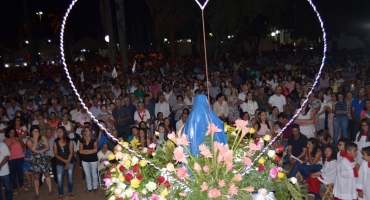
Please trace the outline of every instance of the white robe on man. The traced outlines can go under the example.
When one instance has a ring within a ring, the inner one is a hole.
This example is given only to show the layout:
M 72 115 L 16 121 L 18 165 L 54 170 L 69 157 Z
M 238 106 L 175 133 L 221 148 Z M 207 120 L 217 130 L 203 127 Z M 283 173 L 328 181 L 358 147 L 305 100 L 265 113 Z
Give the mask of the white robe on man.
M 370 142 L 367 142 L 366 140 L 367 136 L 361 136 L 360 140 L 358 142 L 357 139 L 359 134 L 361 134 L 361 130 L 356 136 L 354 143 L 356 143 L 358 147 L 359 150 L 363 149 L 362 148 L 370 146 Z M 356 157 L 356 163 L 360 165 L 362 164 L 364 160 L 362 158 L 362 154 L 360 153 L 358 153 Z
M 359 171 L 359 176 L 357 180 L 356 190 L 362 190 L 364 196 L 363 200 L 370 200 L 370 163 L 369 163 L 365 161 L 361 164 Z
M 355 160 L 351 158 L 351 161 L 346 157 L 341 160 L 337 167 L 336 180 L 334 184 L 334 188 L 333 191 L 334 197 L 339 198 L 337 199 L 350 200 L 357 199 L 356 182 L 356 180 L 358 176 L 357 169 L 355 168 L 356 164 Z

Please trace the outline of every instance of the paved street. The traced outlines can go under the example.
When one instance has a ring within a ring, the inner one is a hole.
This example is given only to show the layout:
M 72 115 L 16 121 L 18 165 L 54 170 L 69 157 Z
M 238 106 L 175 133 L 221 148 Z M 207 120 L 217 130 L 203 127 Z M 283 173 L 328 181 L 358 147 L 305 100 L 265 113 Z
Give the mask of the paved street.
M 81 172 L 82 169 L 79 168 L 75 170 L 74 177 L 74 185 L 73 190 L 74 200 L 88 199 L 89 200 L 101 200 L 106 199 L 105 196 L 105 191 L 99 188 L 98 194 L 94 195 L 92 192 L 86 195 L 82 194 L 86 189 L 86 182 L 82 181 L 82 176 Z M 49 197 L 48 194 L 48 188 L 45 182 L 40 188 L 40 200 L 57 200 L 58 198 L 57 186 L 53 178 L 52 180 L 52 190 L 54 193 L 54 195 Z M 35 196 L 35 191 L 33 187 L 29 187 L 27 191 L 18 191 L 18 195 L 14 195 L 14 200 L 33 200 L 34 194 Z M 64 192 L 65 196 L 64 196 L 63 200 L 67 200 L 69 199 L 67 193 L 67 180 L 65 175 L 64 188 Z M 4 190 L 2 190 L 2 195 L 4 195 Z

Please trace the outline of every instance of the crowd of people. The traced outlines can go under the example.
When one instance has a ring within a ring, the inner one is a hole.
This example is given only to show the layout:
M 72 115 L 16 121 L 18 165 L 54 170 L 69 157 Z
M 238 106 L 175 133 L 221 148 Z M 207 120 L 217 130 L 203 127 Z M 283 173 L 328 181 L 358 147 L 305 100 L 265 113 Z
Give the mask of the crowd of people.
M 91 119 L 89 111 L 107 131 L 120 140 L 129 141 L 137 139 L 142 147 L 147 147 L 152 143 L 167 140 L 167 134 L 181 129 L 192 111 L 195 95 L 208 94 L 212 110 L 222 121 L 231 125 L 238 119 L 248 120 L 248 126 L 257 130 L 253 136 L 256 140 L 267 135 L 275 136 L 296 116 L 276 142 L 287 149 L 288 154 L 283 163 L 292 166 L 288 176 L 293 177 L 299 172 L 303 177 L 302 184 L 309 184 L 309 190 L 316 199 L 320 199 L 320 185 L 334 183 L 334 196 L 339 199 L 354 199 L 365 196 L 370 199 L 367 179 L 361 178 L 361 173 L 370 173 L 366 166 L 369 160 L 370 90 L 366 74 L 370 67 L 370 57 L 363 51 L 342 51 L 329 54 L 324 69 L 312 94 L 308 95 L 318 74 L 321 61 L 320 53 L 312 52 L 299 53 L 295 55 L 288 52 L 273 52 L 251 53 L 244 56 L 229 56 L 219 60 L 209 60 L 209 76 L 207 81 L 202 59 L 194 57 L 182 57 L 170 59 L 152 59 L 137 61 L 135 70 L 116 68 L 118 76 L 111 76 L 113 68 L 108 66 L 104 60 L 68 65 L 69 70 L 77 90 L 87 109 L 83 107 L 74 92 L 61 66 L 42 66 L 33 71 L 18 69 L 8 69 L 1 73 L 0 108 L 0 153 L 0 178 L 5 188 L 5 198 L 9 200 L 21 190 L 35 189 L 35 200 L 39 198 L 39 185 L 46 182 L 50 196 L 54 195 L 51 182 L 53 177 L 58 187 L 58 199 L 63 199 L 63 175 L 67 174 L 69 199 L 73 199 L 73 189 L 74 169 L 81 166 L 87 187 L 85 194 L 98 192 L 99 171 L 103 168 L 102 163 L 114 149 L 116 142 Z

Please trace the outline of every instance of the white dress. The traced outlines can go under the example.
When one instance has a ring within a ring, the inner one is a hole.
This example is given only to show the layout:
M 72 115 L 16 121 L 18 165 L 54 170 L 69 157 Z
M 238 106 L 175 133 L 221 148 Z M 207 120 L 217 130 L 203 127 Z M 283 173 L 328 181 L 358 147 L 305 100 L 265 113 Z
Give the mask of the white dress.
M 336 180 L 334 186 L 333 192 L 334 196 L 335 197 L 339 199 L 348 200 L 357 199 L 356 185 L 356 181 L 357 177 L 355 175 L 355 167 L 356 163 L 353 159 L 353 162 L 351 161 L 347 158 L 343 158 L 337 166 Z
M 361 134 L 361 132 L 358 132 L 358 134 L 356 136 L 354 143 L 356 143 L 358 147 L 358 151 L 359 151 L 357 154 L 356 159 L 356 163 L 361 165 L 364 160 L 362 159 L 362 155 L 360 151 L 362 150 L 362 148 L 370 146 L 370 142 L 367 142 L 366 140 L 367 136 L 361 136 L 360 140 L 358 142 L 357 139 L 359 134 Z
M 356 189 L 362 190 L 364 195 L 364 200 L 369 200 L 370 198 L 370 186 L 369 182 L 370 178 L 370 164 L 367 162 L 363 162 L 360 167 L 359 172 L 359 176 L 357 179 Z
M 300 132 L 308 138 L 315 137 L 315 129 L 314 124 L 310 124 L 312 125 L 304 126 L 300 126 Z M 311 109 L 304 117 L 300 112 L 297 118 L 298 119 L 310 119 L 310 115 Z
M 330 161 L 326 161 L 321 170 L 320 169 L 321 173 L 320 177 L 318 177 L 319 180 L 326 185 L 330 184 L 335 182 L 336 176 L 337 164 L 337 160 L 332 160 Z

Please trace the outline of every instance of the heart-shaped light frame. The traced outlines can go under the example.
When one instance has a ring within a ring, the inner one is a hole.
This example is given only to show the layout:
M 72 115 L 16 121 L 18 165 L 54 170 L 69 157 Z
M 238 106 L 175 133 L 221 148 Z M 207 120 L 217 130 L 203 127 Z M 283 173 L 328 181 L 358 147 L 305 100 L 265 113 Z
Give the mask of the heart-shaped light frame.
M 99 124 L 97 120 L 88 109 L 84 103 L 75 87 L 75 86 L 70 76 L 65 59 L 64 48 L 64 33 L 67 20 L 68 16 L 72 9 L 75 4 L 78 0 L 72 0 L 72 1 L 67 10 L 63 18 L 61 26 L 60 39 L 60 48 L 63 67 L 66 74 L 69 82 L 73 90 L 84 109 L 85 109 L 92 120 L 102 129 L 115 141 L 131 153 L 141 159 L 146 161 L 149 165 L 153 167 L 157 170 L 162 171 L 162 170 L 150 161 L 146 159 L 136 152 L 132 150 L 127 146 L 120 143 L 119 140 L 109 133 L 103 126 Z M 323 39 L 324 45 L 322 62 L 320 68 L 319 72 L 311 89 L 308 95 L 309 97 L 314 91 L 314 89 L 317 84 L 323 70 L 326 58 L 327 47 L 327 43 L 326 34 L 323 21 L 317 9 L 312 0 L 307 0 L 315 12 L 320 23 L 321 28 L 323 33 Z M 296 118 L 302 109 L 302 108 L 308 101 L 308 97 L 298 111 L 283 129 L 279 133 L 279 134 L 270 141 L 268 146 L 264 148 L 261 152 L 252 162 L 252 166 L 254 162 L 258 160 L 270 147 L 282 133 L 286 130 L 287 126 L 293 123 L 295 118 Z M 210 0 L 206 0 L 203 5 L 197 0 L 195 1 L 203 12 L 209 1 Z M 177 182 L 184 188 L 189 189 L 187 185 L 177 179 L 173 179 L 169 176 L 172 180 Z M 243 174 L 247 173 L 250 168 L 251 167 L 247 167 Z M 165 173 L 170 174 L 167 172 L 163 172 Z M 202 33 L 205 34 L 205 32 Z

